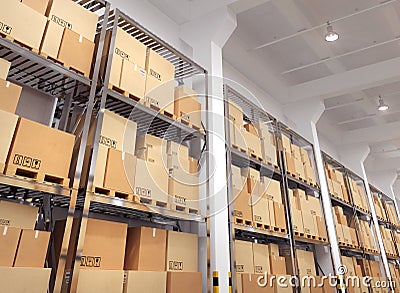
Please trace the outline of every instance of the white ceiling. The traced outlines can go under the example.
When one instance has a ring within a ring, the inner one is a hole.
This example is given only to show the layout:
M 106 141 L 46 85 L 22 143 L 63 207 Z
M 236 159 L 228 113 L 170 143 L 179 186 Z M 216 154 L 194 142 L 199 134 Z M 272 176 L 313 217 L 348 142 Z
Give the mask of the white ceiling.
M 149 0 L 179 25 L 224 5 L 228 5 L 237 15 L 237 28 L 223 49 L 223 56 L 226 61 L 281 103 L 286 104 L 292 101 L 290 89 L 299 89 L 310 84 L 311 88 L 327 78 L 334 77 L 347 72 L 355 72 L 350 78 L 357 78 L 356 69 L 362 70 L 365 66 L 383 64 L 382 62 L 400 57 L 400 0 L 350 0 L 178 0 Z M 318 125 L 320 131 L 335 144 L 341 144 L 361 142 L 369 144 L 371 149 L 368 168 L 393 168 L 400 172 L 400 68 L 397 78 L 365 84 L 358 88 L 323 96 L 326 109 Z M 333 27 L 340 35 L 339 41 L 328 44 L 324 39 L 327 21 L 333 22 Z M 377 111 L 378 95 L 382 95 L 386 103 L 390 104 L 390 110 L 384 113 Z M 380 69 L 376 74 L 379 81 L 379 75 L 386 71 Z M 343 84 L 335 84 L 339 89 Z M 306 97 L 299 92 L 299 97 Z

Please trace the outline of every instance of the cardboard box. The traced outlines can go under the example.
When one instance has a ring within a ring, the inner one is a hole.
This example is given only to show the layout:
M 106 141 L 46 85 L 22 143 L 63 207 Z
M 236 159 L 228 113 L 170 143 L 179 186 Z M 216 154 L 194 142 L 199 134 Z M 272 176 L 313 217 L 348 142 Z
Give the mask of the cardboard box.
M 81 269 L 90 270 L 123 270 L 124 264 L 126 242 L 127 230 L 127 224 L 123 223 L 100 220 L 89 218 L 87 224 L 85 241 L 82 253 L 81 265 Z
M 189 213 L 199 210 L 199 179 L 197 175 L 187 174 L 181 174 L 176 178 L 173 172 L 173 178 L 168 179 L 168 191 L 170 202 L 171 204 L 175 205 L 181 209 L 185 208 L 189 208 Z
M 336 226 L 336 234 L 338 242 L 344 242 L 344 236 L 342 228 L 342 225 L 337 223 L 336 222 L 335 228 Z
M 113 149 L 108 149 L 108 153 L 107 162 L 104 179 L 104 187 L 115 191 L 123 193 L 134 194 L 136 166 L 137 159 L 134 155 L 127 153 L 122 153 L 121 151 Z
M 254 125 L 250 123 L 247 123 L 244 125 L 244 129 L 248 132 L 260 138 L 261 137 L 257 129 Z
M 148 53 L 146 64 L 147 77 L 146 84 L 145 96 L 144 101 L 148 104 L 157 108 L 158 109 L 164 109 L 170 113 L 174 113 L 174 82 L 175 68 L 173 64 L 164 58 L 156 52 L 150 49 Z
M 19 100 L 22 89 L 22 87 L 16 85 L 8 81 L 1 79 L 0 80 L 0 110 L 6 111 L 11 113 L 15 113 Z
M 168 190 L 168 175 L 167 171 L 163 165 L 158 164 L 138 159 L 136 167 L 135 188 L 135 194 L 139 196 L 143 202 L 147 202 L 154 205 L 158 205 L 167 206 L 169 201 Z
M 30 7 L 38 12 L 43 15 L 45 15 L 49 4 L 49 0 L 21 0 L 21 2 Z
M 278 165 L 277 152 L 276 147 L 273 142 L 272 142 L 270 137 L 266 137 L 261 139 L 262 158 L 266 161 L 272 163 L 276 165 Z
M 16 40 L 33 49 L 39 50 L 40 45 L 47 21 L 45 16 L 36 11 L 24 4 L 18 1 L 3 1 L 0 13 L 0 21 L 4 26 L 1 33 L 8 35 Z
M 233 145 L 237 148 L 239 148 L 243 151 L 248 151 L 248 148 L 247 143 L 243 134 L 243 126 L 238 126 L 238 125 L 231 122 L 229 122 L 230 128 L 230 135 L 231 145 Z
M 270 256 L 270 260 L 271 274 L 276 275 L 286 275 L 286 264 L 285 257 L 277 256 Z
M 316 216 L 315 219 L 316 219 L 318 234 L 318 236 L 322 237 L 326 239 L 327 239 L 327 234 L 325 222 L 323 218 L 319 216 Z
M 251 168 L 247 167 L 249 168 L 242 168 L 242 176 L 243 176 L 247 177 L 248 189 L 249 193 L 253 193 L 255 190 L 256 186 L 260 180 L 260 173 L 258 170 Z
M 5 80 L 7 80 L 8 74 L 11 66 L 11 62 L 8 61 L 4 59 L 0 58 L 0 79 Z
M 50 20 L 65 28 L 66 28 L 75 32 L 87 39 L 93 42 L 94 41 L 97 27 L 98 17 L 96 13 L 92 12 L 81 5 L 73 1 L 67 0 L 52 0 L 52 2 L 48 13 L 47 13 L 49 20 Z
M 312 196 L 307 196 L 307 200 L 308 210 L 310 211 L 311 215 L 318 216 L 322 217 L 321 205 L 320 198 L 319 198 Z
M 0 127 L 0 134 L 1 138 L 0 147 L 0 173 L 3 173 L 11 145 L 18 120 L 18 116 L 15 115 L 2 110 L 0 110 L 0 125 L 3 127 Z
M 304 165 L 303 164 L 301 160 L 302 159 L 294 159 L 295 171 L 296 175 L 301 178 L 305 179 L 306 178 L 305 173 Z
M 234 242 L 235 258 L 235 272 L 240 273 L 253 273 L 254 271 L 253 247 L 253 242 L 241 241 L 237 240 Z
M 136 145 L 136 156 L 141 159 L 147 161 L 151 163 L 156 163 L 160 165 L 168 166 L 167 158 L 166 153 L 167 155 L 167 141 L 155 136 L 148 134 L 144 135 L 137 136 Z M 180 153 L 184 148 L 184 145 L 179 148 Z M 187 171 L 188 169 L 188 162 L 186 162 Z
M 301 233 L 304 233 L 304 229 L 302 215 L 301 211 L 296 208 L 291 208 L 293 227 L 294 231 Z
M 314 170 L 311 165 L 307 164 L 304 164 L 304 170 L 306 178 L 305 179 L 312 183 L 316 183 L 316 179 Z
M 141 271 L 163 271 L 165 268 L 166 255 L 167 231 L 154 228 L 142 227 L 128 228 L 125 256 L 125 260 L 124 269 L 130 271 L 130 270 Z
M 24 229 L 29 229 L 33 230 L 35 226 L 38 213 L 38 207 L 19 204 L 0 200 L 0 225 L 7 226 Z
M 247 182 L 247 178 L 243 176 L 242 177 L 241 170 L 239 167 L 232 165 L 231 164 L 232 180 L 232 188 L 234 189 L 241 190 Z M 247 186 L 246 187 L 247 189 Z
M 257 223 L 270 226 L 271 225 L 269 213 L 270 207 L 270 203 L 272 203 L 272 201 L 268 200 L 265 196 L 261 196 L 257 195 L 253 195 L 251 196 L 252 216 L 253 221 Z
M 264 183 L 266 187 L 265 193 L 268 199 L 273 200 L 276 202 L 281 203 L 282 203 L 282 201 L 281 186 L 280 181 L 275 180 L 267 177 L 263 177 Z
M 145 292 L 160 293 L 166 293 L 167 281 L 167 272 L 161 272 L 163 271 L 158 272 L 138 271 L 127 271 L 126 274 L 126 281 L 124 284 L 124 288 L 123 293 L 141 293 Z
M 243 119 L 243 112 L 242 108 L 231 101 L 228 102 L 229 112 L 229 119 L 233 122 L 236 127 L 240 129 L 243 125 L 244 124 Z
M 371 276 L 372 277 L 382 278 L 382 273 L 380 269 L 380 265 L 378 261 L 375 261 L 369 260 L 369 264 Z
M 315 276 L 316 274 L 314 255 L 312 251 L 308 251 L 297 249 L 296 252 L 298 266 L 300 275 L 311 275 Z
M 291 172 L 292 173 L 296 173 L 296 169 L 295 160 L 291 155 L 290 153 L 285 152 L 286 166 L 287 170 Z
M 306 164 L 311 166 L 311 162 L 309 154 L 307 150 L 303 148 L 300 148 L 300 154 L 302 162 L 306 165 Z
M 282 133 L 281 139 L 282 143 L 283 151 L 287 153 L 291 156 L 291 139 L 287 136 L 283 134 Z
M 291 153 L 292 157 L 300 161 L 302 161 L 300 147 L 296 145 L 292 144 L 291 145 Z
M 350 228 L 347 226 L 343 224 L 342 223 L 343 238 L 343 242 L 346 243 L 351 244 L 352 242 L 350 231 Z
M 270 256 L 277 256 L 281 255 L 279 253 L 279 245 L 271 243 L 269 245 L 268 243 L 269 251 Z
M 120 270 L 87 270 L 81 269 L 79 273 L 77 288 L 76 293 L 107 293 L 122 292 L 123 288 L 124 276 L 124 271 Z
M 39 231 L 23 229 L 21 233 L 21 237 L 19 242 L 14 264 L 15 267 L 30 267 L 43 268 L 44 266 L 47 254 L 51 232 Z
M 263 244 L 259 244 L 253 243 L 253 253 L 254 269 L 254 273 L 259 274 L 263 274 L 267 272 L 269 273 L 271 272 L 269 258 L 269 249 L 268 245 Z
M 190 170 L 189 155 L 189 149 L 187 146 L 173 142 L 174 141 L 168 141 L 167 144 L 167 150 L 166 148 L 167 156 L 167 163 L 168 169 L 172 169 L 175 174 L 175 175 L 179 175 L 181 173 L 186 173 L 184 174 L 190 173 L 189 168 Z M 160 144 L 160 140 L 155 143 L 156 145 Z M 161 141 L 161 144 L 165 142 Z
M 64 63 L 64 66 L 72 67 L 74 69 L 82 73 L 89 78 L 91 69 L 95 46 L 94 42 L 87 39 L 83 37 L 77 33 L 73 31 L 68 29 L 64 29 L 64 31 L 58 55 L 58 60 Z M 75 54 L 78 50 L 79 54 Z
M 0 267 L 12 267 L 13 265 L 21 232 L 22 229 L 5 226 L 0 226 Z
M 262 158 L 261 143 L 259 137 L 251 133 L 246 131 L 247 130 L 242 130 L 241 134 L 243 137 L 245 141 L 248 151 L 256 156 L 260 158 Z
M 202 293 L 202 274 L 198 272 L 167 272 L 167 288 L 166 293 L 187 293 L 189 292 L 194 293 Z
M 198 235 L 171 231 L 168 231 L 167 238 L 166 270 L 169 271 L 192 272 L 198 271 Z
M 122 59 L 122 68 L 119 86 L 119 88 L 140 99 L 144 98 L 147 75 L 146 70 L 131 62 L 126 59 Z M 117 58 L 119 57 L 114 57 Z
M 55 22 L 51 20 L 48 20 L 46 26 L 45 32 L 43 38 L 40 48 L 40 53 L 51 58 L 56 59 L 58 58 L 58 55 L 64 32 L 64 27 Z
M 48 291 L 50 276 L 52 268 L 28 268 L 6 267 L 0 267 L 0 282 L 3 286 L 1 288 L 3 292 L 10 292 L 17 293 L 32 292 L 33 287 L 35 293 L 47 293 Z
M 183 120 L 200 129 L 202 128 L 201 121 L 201 105 L 198 101 L 197 93 L 190 88 L 184 85 L 175 88 L 174 105 L 174 113 L 178 118 L 182 117 Z
M 251 200 L 249 192 L 248 193 L 247 183 L 245 183 L 244 188 L 241 190 L 233 190 L 233 193 L 235 197 L 233 202 L 234 208 L 234 215 L 245 220 L 251 220 L 252 218 L 252 213 Z
M 308 211 L 308 214 L 306 209 L 303 213 L 302 211 L 303 221 L 304 233 L 316 236 L 318 231 L 317 232 L 317 228 L 315 225 L 314 216 L 309 213 Z
M 284 205 L 280 203 L 274 202 L 273 201 L 275 220 L 275 226 L 281 229 L 286 229 L 286 218 L 285 214 Z
M 12 146 L 9 155 L 6 168 L 6 174 L 16 174 L 15 170 L 21 170 L 22 173 L 31 172 L 35 179 L 38 175 L 57 178 L 67 178 L 69 171 L 75 139 L 75 136 L 49 127 L 24 118 L 20 118 L 16 130 Z
M 333 190 L 330 192 L 333 192 L 333 195 L 341 199 L 343 199 L 342 188 L 341 189 L 341 184 L 335 181 L 332 181 Z

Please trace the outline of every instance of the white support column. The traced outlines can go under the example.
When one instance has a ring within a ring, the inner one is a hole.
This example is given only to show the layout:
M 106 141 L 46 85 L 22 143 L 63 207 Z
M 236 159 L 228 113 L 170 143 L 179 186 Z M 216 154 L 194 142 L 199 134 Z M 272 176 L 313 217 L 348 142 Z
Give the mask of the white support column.
M 209 74 L 208 84 L 209 104 L 209 111 L 207 120 L 209 136 L 209 174 L 211 174 L 209 179 L 210 213 L 209 224 L 210 222 L 210 251 L 211 273 L 216 270 L 219 274 L 219 284 L 220 292 L 229 292 L 228 274 L 231 270 L 230 257 L 230 233 L 228 223 L 228 203 L 226 179 L 226 156 L 225 145 L 223 83 L 222 48 L 236 27 L 236 19 L 225 6 L 208 14 L 183 25 L 181 28 L 181 36 L 183 40 L 193 47 L 193 59 L 207 69 Z M 203 292 L 207 292 L 207 287 L 203 285 Z
M 325 217 L 331 249 L 331 253 L 332 255 L 334 268 L 336 275 L 339 275 L 340 267 L 342 265 L 339 246 L 336 234 L 336 230 L 328 186 L 325 171 L 324 164 L 321 152 L 318 136 L 316 124 L 323 113 L 325 109 L 324 104 L 319 100 L 314 99 L 312 100 L 304 101 L 288 105 L 285 109 L 285 115 L 289 116 L 290 118 L 296 125 L 297 130 L 307 139 L 313 144 L 315 154 L 315 158 L 321 189 L 321 195 Z
M 379 227 L 379 225 L 373 200 L 372 194 L 370 189 L 369 182 L 364 165 L 365 160 L 370 152 L 370 147 L 366 144 L 357 144 L 353 145 L 345 146 L 340 149 L 339 155 L 342 161 L 343 162 L 347 163 L 350 169 L 363 178 L 372 215 L 372 219 L 374 224 L 376 236 L 378 241 L 379 248 L 380 248 L 383 265 L 387 278 L 391 279 L 391 276 L 385 249 Z

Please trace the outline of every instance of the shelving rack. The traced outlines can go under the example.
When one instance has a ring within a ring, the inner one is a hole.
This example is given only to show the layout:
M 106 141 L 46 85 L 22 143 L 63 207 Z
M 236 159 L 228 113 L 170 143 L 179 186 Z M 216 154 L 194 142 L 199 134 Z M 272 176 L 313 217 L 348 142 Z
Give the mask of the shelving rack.
M 336 197 L 332 193 L 330 196 L 332 206 L 338 206 L 342 207 L 345 214 L 351 216 L 351 221 L 357 221 L 362 220 L 368 222 L 371 232 L 374 237 L 375 245 L 378 248 L 376 236 L 371 214 L 371 210 L 370 206 L 368 213 L 360 209 L 354 205 L 352 190 L 350 187 L 350 179 L 356 180 L 357 184 L 362 186 L 364 196 L 366 197 L 366 192 L 364 182 L 361 178 L 343 165 L 325 153 L 323 153 L 323 159 L 325 164 L 329 164 L 336 170 L 342 173 L 344 178 L 347 191 L 349 198 L 349 203 Z M 340 246 L 340 251 L 343 256 L 354 256 L 361 258 L 376 260 L 377 257 L 382 265 L 383 260 L 379 251 L 373 252 L 364 249 L 361 236 L 360 235 L 360 231 L 356 228 L 356 234 L 358 242 L 361 246 L 358 248 L 352 248 L 344 246 Z M 382 275 L 385 275 L 383 267 L 381 266 Z
M 296 141 L 309 146 L 309 153 L 313 153 L 312 145 L 282 124 L 258 106 L 251 102 L 242 95 L 230 87 L 225 84 L 224 89 L 225 113 L 225 128 L 226 138 L 228 191 L 229 213 L 228 224 L 231 232 L 230 239 L 231 272 L 235 272 L 235 257 L 234 240 L 241 240 L 265 244 L 272 243 L 277 243 L 284 246 L 290 250 L 291 266 L 294 274 L 298 276 L 298 271 L 296 255 L 296 248 L 304 249 L 313 251 L 317 255 L 323 257 L 327 256 L 325 249 L 329 249 L 328 242 L 324 243 L 314 239 L 300 238 L 294 236 L 293 226 L 290 205 L 290 200 L 288 192 L 289 188 L 299 188 L 304 190 L 308 193 L 318 197 L 320 192 L 319 187 L 308 184 L 288 174 L 286 170 L 284 153 L 281 149 L 281 134 L 285 133 L 293 136 Z M 260 176 L 272 178 L 280 181 L 283 201 L 288 230 L 287 234 L 272 234 L 270 231 L 262 230 L 246 225 L 239 225 L 234 222 L 234 209 L 233 205 L 234 197 L 232 186 L 232 174 L 231 167 L 232 165 L 243 168 L 249 167 L 260 171 Z M 275 145 L 277 146 L 278 168 L 274 167 L 232 147 L 230 143 L 231 137 L 229 122 L 229 102 L 232 102 L 242 108 L 245 122 L 252 123 L 260 121 L 268 125 L 270 132 L 274 134 Z M 327 274 L 332 270 L 332 260 L 329 256 L 327 260 L 322 262 L 320 267 L 318 260 L 316 259 L 317 266 L 320 271 Z M 236 286 L 235 274 L 233 274 L 232 289 L 234 293 Z M 315 162 L 312 163 L 315 171 Z M 328 271 L 324 266 L 329 267 Z
M 63 280 L 64 288 L 76 289 L 78 280 L 82 253 L 88 218 L 94 216 L 109 217 L 116 221 L 135 223 L 139 225 L 157 226 L 163 228 L 179 227 L 184 231 L 203 235 L 206 230 L 206 217 L 207 185 L 205 192 L 201 192 L 201 215 L 189 214 L 164 208 L 107 196 L 93 192 L 93 180 L 104 110 L 106 109 L 137 123 L 137 132 L 141 134 L 151 134 L 166 140 L 170 140 L 193 147 L 196 159 L 203 159 L 202 153 L 208 149 L 207 131 L 194 129 L 136 101 L 108 87 L 111 71 L 111 63 L 115 42 L 117 27 L 121 28 L 135 38 L 161 55 L 175 66 L 175 78 L 178 83 L 194 83 L 200 87 L 199 95 L 203 106 L 202 111 L 207 112 L 208 105 L 207 96 L 207 71 L 142 26 L 134 20 L 116 8 L 104 19 L 107 24 L 105 29 L 112 31 L 110 49 L 107 53 L 108 59 L 105 75 L 101 89 L 93 104 L 92 116 L 96 116 L 98 121 L 95 135 L 91 150 L 91 159 L 88 184 L 85 190 L 80 190 L 77 200 L 77 209 L 81 210 L 80 224 L 75 261 L 73 268 L 71 281 Z M 203 288 L 207 288 L 207 248 L 201 246 L 207 242 L 199 241 L 199 268 L 203 276 Z M 101 35 L 100 43 L 104 43 L 105 33 Z M 90 124 L 88 120 L 84 127 L 89 130 Z M 207 115 L 204 121 L 206 130 L 208 120 Z
M 90 112 L 96 93 L 98 78 L 99 66 L 95 67 L 91 78 L 86 77 L 38 54 L 3 37 L 0 37 L 0 58 L 7 60 L 12 63 L 8 76 L 8 80 L 23 87 L 28 87 L 38 92 L 54 97 L 57 101 L 52 117 L 54 127 L 60 130 L 70 132 L 67 128 L 68 118 L 76 105 L 80 105 Z M 60 208 L 64 211 L 63 215 L 67 220 L 67 225 L 62 242 L 62 246 L 57 268 L 55 267 L 57 263 L 54 247 L 54 236 L 51 236 L 46 263 L 46 267 L 52 267 L 49 290 L 59 292 L 61 283 L 57 283 L 65 275 L 65 260 L 69 243 L 72 221 L 77 197 L 76 180 L 71 180 L 70 187 L 65 187 L 54 184 L 43 183 L 32 179 L 14 176 L 0 175 L 0 200 L 4 200 L 39 207 L 39 212 L 37 224 L 37 229 L 53 232 L 55 220 L 55 208 Z M 101 34 L 105 25 L 104 18 L 108 15 L 110 4 L 103 0 L 73 0 L 74 2 L 99 15 L 97 34 Z M 75 179 L 79 178 L 80 171 L 79 164 L 75 170 L 71 170 L 75 175 Z M 93 60 L 97 65 L 98 52 L 102 51 L 101 45 Z

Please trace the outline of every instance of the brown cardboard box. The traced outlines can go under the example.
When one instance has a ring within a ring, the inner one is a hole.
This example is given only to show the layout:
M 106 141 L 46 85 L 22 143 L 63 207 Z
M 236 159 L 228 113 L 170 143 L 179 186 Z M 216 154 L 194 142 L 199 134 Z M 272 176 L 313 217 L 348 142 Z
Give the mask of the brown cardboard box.
M 14 264 L 15 267 L 32 267 L 43 268 L 45 263 L 50 237 L 51 232 L 41 231 L 37 231 L 24 229 L 21 233 L 21 237 L 19 242 Z
M 310 157 L 307 150 L 303 148 L 300 148 L 300 153 L 302 162 L 305 164 L 310 165 Z
M 304 233 L 304 229 L 302 215 L 301 211 L 296 208 L 291 208 L 293 227 L 294 231 L 301 233 Z
M 238 127 L 242 127 L 243 125 L 243 112 L 242 108 L 231 101 L 228 102 L 229 112 L 229 119 Z
M 136 151 L 135 153 L 138 158 L 145 160 L 151 163 L 156 163 L 160 165 L 163 165 L 167 167 L 168 162 L 167 161 L 167 141 L 155 136 L 148 134 L 144 135 L 137 136 L 136 145 Z M 184 146 L 179 148 L 180 151 L 184 149 Z M 188 170 L 188 160 L 186 164 Z M 183 163 L 183 160 L 179 161 Z
M 11 62 L 8 61 L 4 59 L 0 58 L 0 79 L 5 80 L 7 80 L 8 74 L 11 66 Z
M 244 184 L 247 183 L 247 178 L 243 176 L 242 177 L 241 170 L 239 167 L 232 165 L 231 164 L 232 180 L 232 188 L 242 190 L 240 189 L 244 188 Z M 247 186 L 246 187 L 247 189 Z
M 253 247 L 253 243 L 245 241 L 240 241 L 236 240 L 234 243 L 235 257 L 235 271 L 238 273 L 253 273 L 254 271 Z
M 92 61 L 94 52 L 94 48 L 95 46 L 94 42 L 87 39 L 77 33 L 73 31 L 68 29 L 64 29 L 64 31 L 60 47 L 58 56 L 58 60 L 64 63 L 64 66 L 69 66 L 78 71 L 83 73 L 87 77 L 89 77 L 92 65 Z M 79 54 L 75 54 L 78 50 Z
M 273 289 L 268 286 L 264 288 L 263 288 L 259 286 L 257 280 L 260 276 L 261 275 L 249 274 L 236 274 L 235 281 L 236 279 L 236 292 L 234 293 L 267 293 L 265 292 L 274 293 Z M 268 291 L 264 291 L 268 288 L 271 289 Z
M 0 173 L 3 174 L 8 155 L 11 145 L 18 120 L 18 116 L 8 112 L 0 110 L 0 125 L 3 127 L 0 127 L 0 134 L 1 138 L 0 147 Z
M 176 209 L 181 209 L 188 208 L 190 213 L 194 212 L 199 210 L 199 179 L 197 175 L 187 174 L 182 173 L 176 177 L 174 172 L 172 174 L 173 178 L 170 178 L 168 182 L 168 191 L 170 203 L 177 206 Z
M 245 131 L 242 130 L 243 126 L 238 126 L 238 125 L 231 122 L 229 122 L 230 128 L 230 135 L 231 145 L 233 145 L 237 148 L 239 148 L 243 151 L 247 151 L 248 150 L 246 140 L 245 142 L 245 137 L 243 136 L 243 132 Z
M 166 293 L 167 281 L 167 272 L 161 272 L 163 271 L 158 272 L 138 271 L 127 271 L 126 274 L 126 281 L 124 284 L 124 288 L 123 293 L 141 293 L 145 292 L 160 293 Z
M 0 267 L 12 267 L 13 265 L 21 232 L 22 229 L 5 226 L 0 226 Z
M 140 67 L 136 64 L 127 60 L 128 59 L 122 59 L 122 67 L 119 88 L 126 92 L 127 92 L 135 97 L 142 99 L 144 97 L 147 75 L 145 68 Z M 113 54 L 115 55 L 114 59 L 120 58 L 119 56 L 115 56 L 117 54 Z M 117 64 L 118 62 L 112 63 Z
M 287 152 L 291 157 L 291 139 L 285 135 L 283 133 L 281 137 L 283 150 L 286 154 Z
M 5 267 L 0 267 L 0 278 L 1 288 L 3 292 L 11 292 L 15 293 L 32 292 L 33 287 L 35 293 L 47 293 L 48 291 L 50 276 L 51 272 L 51 268 L 27 268 Z
M 270 260 L 271 274 L 276 275 L 286 275 L 286 266 L 285 257 L 277 256 L 270 256 Z
M 250 153 L 255 155 L 259 157 L 260 158 L 262 158 L 261 142 L 258 136 L 255 135 L 249 132 L 244 129 L 244 130 L 241 131 L 241 135 L 242 135 L 245 141 L 247 148 Z
M 337 214 L 338 223 L 346 226 L 348 225 L 347 222 L 347 217 L 345 215 L 341 214 L 339 214 L 338 216 Z
M 246 182 L 244 186 L 244 187 L 241 191 L 239 190 L 233 190 L 234 197 L 235 196 L 233 204 L 234 206 L 234 214 L 236 217 L 241 218 L 244 220 L 250 220 L 251 222 L 252 216 L 252 211 L 250 195 L 248 191 L 247 184 Z
M 295 167 L 295 172 L 297 176 L 304 179 L 306 178 L 305 173 L 304 165 L 303 164 L 301 160 L 302 159 L 294 159 Z
M 287 170 L 293 173 L 296 173 L 296 169 L 295 160 L 290 154 L 290 153 L 285 152 L 286 164 L 286 166 Z
M 318 236 L 322 237 L 326 239 L 327 239 L 327 234 L 325 222 L 323 218 L 319 216 L 314 217 L 316 218 L 318 232 Z
M 337 223 L 336 222 L 335 228 L 336 226 L 336 232 L 337 240 L 340 242 L 344 242 L 344 236 L 342 228 L 342 225 Z
M 51 20 L 48 20 L 46 26 L 45 34 L 44 34 L 40 49 L 41 54 L 49 57 L 55 59 L 57 59 L 64 31 L 64 27 L 55 22 Z
M 123 270 L 127 230 L 127 224 L 115 222 L 93 219 L 88 219 L 84 247 L 82 253 L 81 268 L 88 270 Z
M 313 252 L 298 249 L 297 251 L 296 249 L 297 261 L 300 275 L 311 275 L 315 276 L 316 274 L 315 264 L 314 260 L 314 256 Z
M 341 227 L 342 225 L 343 237 L 343 242 L 346 243 L 351 244 L 352 242 L 350 231 L 350 228 L 347 226 L 342 224 Z
M 275 222 L 275 226 L 281 229 L 286 229 L 286 220 L 284 206 L 283 204 L 275 202 L 273 202 L 274 208 Z
M 268 243 L 269 251 L 270 256 L 277 256 L 281 255 L 279 253 L 279 246 L 276 244 L 270 243 L 269 245 Z
M 45 15 L 47 9 L 49 4 L 49 0 L 21 0 L 21 2 L 30 7 L 38 12 L 43 15 Z
M 174 113 L 178 118 L 180 117 L 194 126 L 201 128 L 201 105 L 198 101 L 197 93 L 190 88 L 184 85 L 175 88 L 174 105 Z
M 252 213 L 253 217 L 252 218 L 254 222 L 270 226 L 271 225 L 269 213 L 270 208 L 269 205 L 273 201 L 269 201 L 265 196 L 253 195 L 252 194 L 251 203 L 252 209 Z
M 107 163 L 105 172 L 104 183 L 104 187 L 115 191 L 123 193 L 134 194 L 135 179 L 136 165 L 137 160 L 135 156 L 131 154 L 127 153 L 122 153 L 121 151 L 109 148 L 108 151 Z
M 253 193 L 256 187 L 256 185 L 260 180 L 260 173 L 258 170 L 251 168 L 242 168 L 242 176 L 243 176 L 247 177 L 248 189 L 249 193 Z
M 135 194 L 139 196 L 143 202 L 147 202 L 154 205 L 159 204 L 163 205 L 168 206 L 169 199 L 168 192 L 168 172 L 163 165 L 158 164 L 138 159 L 136 167 L 135 188 Z
M 306 209 L 303 213 L 302 211 L 303 221 L 304 233 L 316 236 L 317 234 L 317 228 L 315 225 L 314 216 L 310 214 Z
M 0 79 L 0 110 L 6 111 L 11 113 L 15 113 L 19 100 L 22 89 L 23 88 L 10 82 L 2 79 Z
M 18 1 L 3 1 L 0 13 L 0 21 L 4 26 L 1 33 L 8 35 L 27 46 L 36 50 L 39 50 L 40 45 L 47 21 L 45 16 L 36 11 L 24 4 Z
M 197 272 L 167 272 L 167 288 L 166 292 L 169 293 L 202 293 L 202 277 L 201 273 Z
M 96 31 L 98 19 L 98 15 L 73 1 L 67 0 L 52 0 L 51 5 L 47 14 L 49 19 L 50 20 L 81 35 L 85 38 L 93 42 L 95 38 Z
M 307 164 L 304 164 L 305 175 L 306 177 L 305 179 L 312 183 L 316 183 L 316 179 L 314 170 L 311 165 Z
M 124 271 L 120 270 L 80 270 L 76 292 L 70 291 L 76 293 L 107 293 L 122 292 L 123 288 L 124 276 Z
M 281 203 L 282 203 L 281 186 L 279 181 L 267 177 L 263 177 L 264 179 L 264 184 L 266 187 L 265 194 L 266 194 L 268 199 L 273 200 L 276 202 Z
M 171 231 L 168 231 L 167 238 L 166 270 L 169 271 L 194 272 L 198 271 L 198 235 Z
M 342 188 L 341 189 L 341 184 L 335 181 L 332 181 L 333 189 L 332 191 L 335 196 L 341 199 L 343 199 Z
M 175 68 L 173 64 L 164 58 L 156 52 L 150 49 L 147 58 L 146 65 L 147 77 L 146 84 L 145 97 L 144 101 L 148 104 L 155 107 L 159 109 L 164 109 L 170 113 L 174 113 L 174 80 Z
M 173 169 L 174 174 L 176 175 L 180 175 L 178 174 L 183 173 L 185 174 L 190 173 L 189 150 L 188 146 L 182 145 L 168 140 L 167 145 L 167 150 L 166 148 L 167 156 L 167 163 L 168 169 Z M 163 144 L 164 142 L 163 141 L 159 141 L 155 144 Z
M 254 125 L 250 123 L 246 123 L 244 126 L 244 127 L 246 130 L 248 132 L 260 138 L 261 137 L 257 129 Z
M 296 145 L 292 144 L 291 145 L 291 153 L 292 157 L 296 159 L 301 161 L 302 160 L 301 155 L 300 147 Z
M 319 198 L 312 196 L 308 196 L 307 199 L 307 204 L 309 208 L 307 209 L 310 211 L 311 215 L 317 216 L 321 216 L 322 215 L 320 198 Z
M 13 143 L 9 155 L 6 168 L 6 174 L 15 174 L 15 169 L 25 172 L 32 172 L 36 179 L 38 174 L 45 176 L 59 178 L 67 178 L 69 171 L 72 156 L 72 152 L 75 140 L 75 136 L 20 117 L 16 130 Z M 42 144 L 45 140 L 46 144 Z
M 271 140 L 272 138 L 272 136 L 270 137 L 261 138 L 261 146 L 263 157 L 262 157 L 265 161 L 278 165 L 277 154 L 276 146 L 274 144 Z
M 254 273 L 259 274 L 263 274 L 267 272 L 269 273 L 271 272 L 270 268 L 269 255 L 269 249 L 268 245 L 263 244 L 259 244 L 253 243 L 253 253 L 254 269 Z
M 375 261 L 369 260 L 369 264 L 371 275 L 371 277 L 375 277 L 382 278 L 382 274 L 380 268 L 379 262 L 377 261 Z
M 141 271 L 161 271 L 165 270 L 167 231 L 153 228 L 143 227 L 136 227 L 128 229 L 125 256 L 125 260 L 124 269 L 130 271 L 130 270 Z
M 33 230 L 35 226 L 38 212 L 38 207 L 19 204 L 0 200 L 0 224 L 6 226 L 14 227 L 24 229 L 29 229 Z

